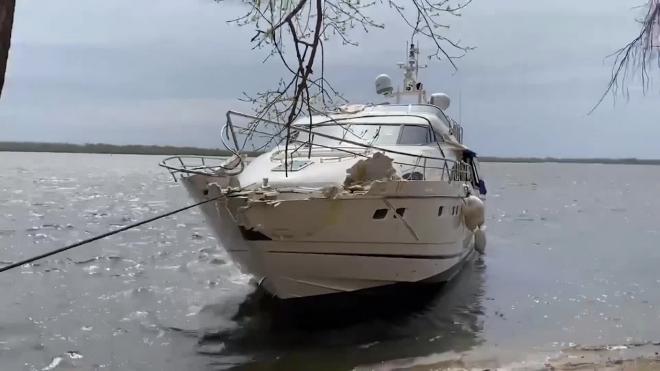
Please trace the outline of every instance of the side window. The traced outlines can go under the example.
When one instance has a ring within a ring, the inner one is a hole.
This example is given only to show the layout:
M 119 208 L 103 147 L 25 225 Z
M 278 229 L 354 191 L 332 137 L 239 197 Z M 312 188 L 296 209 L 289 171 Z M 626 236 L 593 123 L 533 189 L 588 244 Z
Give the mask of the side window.
M 398 144 L 405 145 L 420 145 L 427 144 L 432 142 L 431 133 L 428 127 L 412 125 L 404 125 L 399 139 Z

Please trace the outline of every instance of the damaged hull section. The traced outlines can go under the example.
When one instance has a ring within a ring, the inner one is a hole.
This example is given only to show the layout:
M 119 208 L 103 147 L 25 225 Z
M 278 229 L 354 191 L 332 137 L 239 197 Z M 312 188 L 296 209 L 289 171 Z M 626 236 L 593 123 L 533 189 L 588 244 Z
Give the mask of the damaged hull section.
M 376 182 L 365 192 L 318 192 L 284 191 L 249 191 L 230 193 L 216 201 L 204 206 L 203 211 L 208 223 L 232 258 L 243 271 L 253 274 L 269 292 L 282 299 L 355 291 L 401 283 L 434 282 L 450 279 L 458 266 L 474 252 L 474 233 L 465 226 L 461 211 L 466 190 L 460 182 L 412 182 L 401 180 Z M 187 189 L 194 198 L 200 200 L 222 194 L 223 188 L 213 176 L 194 175 L 183 179 Z

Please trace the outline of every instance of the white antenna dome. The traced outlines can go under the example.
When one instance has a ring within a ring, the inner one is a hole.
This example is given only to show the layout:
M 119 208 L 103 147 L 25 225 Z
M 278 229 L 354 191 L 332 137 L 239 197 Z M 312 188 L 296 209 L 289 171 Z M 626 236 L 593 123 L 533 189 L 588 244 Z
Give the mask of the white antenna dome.
M 392 80 L 389 76 L 385 74 L 378 75 L 375 81 L 376 90 L 377 94 L 382 95 L 388 96 L 392 94 L 393 92 Z
M 431 104 L 438 107 L 439 108 L 444 111 L 445 110 L 449 108 L 451 102 L 450 98 L 447 94 L 443 93 L 434 93 L 433 95 L 432 93 L 430 100 L 430 104 Z

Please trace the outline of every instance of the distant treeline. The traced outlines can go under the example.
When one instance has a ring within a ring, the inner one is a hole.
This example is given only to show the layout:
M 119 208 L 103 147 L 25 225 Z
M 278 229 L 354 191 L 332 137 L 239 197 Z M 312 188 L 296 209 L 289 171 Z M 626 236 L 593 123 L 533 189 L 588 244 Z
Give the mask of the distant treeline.
M 623 164 L 656 165 L 660 165 L 660 159 L 648 159 L 626 158 L 562 158 L 546 157 L 542 158 L 530 157 L 501 157 L 479 156 L 479 160 L 482 162 L 493 162 L 516 163 L 565 163 L 588 164 Z
M 23 152 L 45 152 L 68 153 L 88 153 L 111 154 L 132 154 L 155 155 L 195 155 L 218 156 L 228 156 L 232 153 L 226 150 L 189 147 L 145 145 L 115 145 L 98 143 L 90 144 L 50 143 L 34 142 L 0 142 L 0 151 Z M 252 156 L 256 154 L 248 152 L 248 156 Z
M 46 152 L 69 153 L 128 154 L 161 155 L 195 155 L 218 156 L 229 156 L 230 152 L 225 150 L 204 148 L 148 145 L 115 145 L 98 143 L 94 144 L 45 143 L 39 142 L 0 142 L 0 151 L 21 152 Z M 644 159 L 628 158 L 618 159 L 596 158 L 554 158 L 550 157 L 540 158 L 518 157 L 503 157 L 479 156 L 481 162 L 531 163 L 546 163 L 550 162 L 563 163 L 583 163 L 660 165 L 660 159 Z M 255 151 L 245 153 L 250 157 L 258 155 Z

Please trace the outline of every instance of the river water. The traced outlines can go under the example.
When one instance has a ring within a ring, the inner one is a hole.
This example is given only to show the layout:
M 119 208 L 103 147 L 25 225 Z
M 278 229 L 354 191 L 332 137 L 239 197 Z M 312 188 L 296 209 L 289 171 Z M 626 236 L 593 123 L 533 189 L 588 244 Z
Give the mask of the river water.
M 549 354 L 578 345 L 612 345 L 660 341 L 660 245 L 660 199 L 654 196 L 660 177 L 659 167 L 622 165 L 523 164 L 481 164 L 488 184 L 488 245 L 486 255 L 468 263 L 462 273 L 445 286 L 397 297 L 293 307 L 270 300 L 252 288 L 250 277 L 238 271 L 207 228 L 198 210 L 188 211 L 0 275 L 0 370 L 213 370 L 228 369 L 270 370 L 421 369 L 447 359 L 478 357 L 506 362 L 521 361 L 525 354 Z M 115 155 L 0 153 L 0 263 L 4 264 L 110 230 L 191 202 L 180 184 L 174 183 L 168 173 L 157 167 L 158 157 Z

